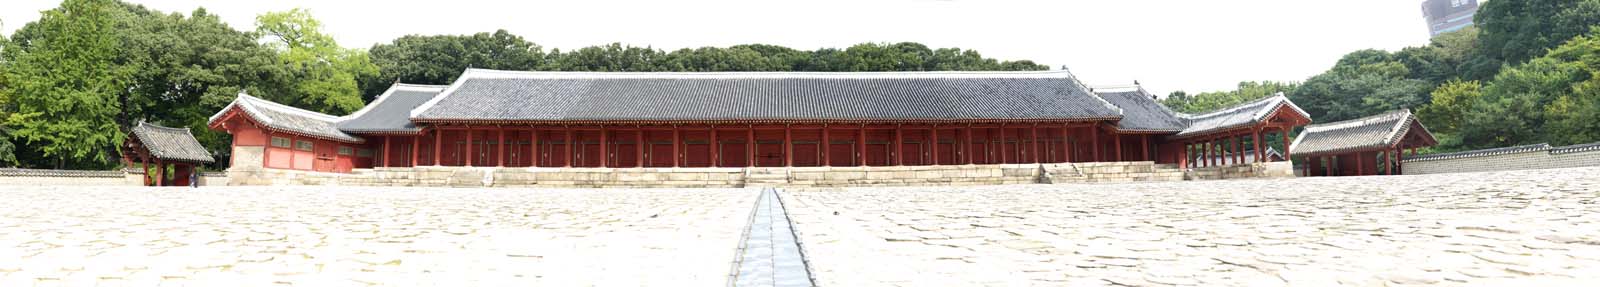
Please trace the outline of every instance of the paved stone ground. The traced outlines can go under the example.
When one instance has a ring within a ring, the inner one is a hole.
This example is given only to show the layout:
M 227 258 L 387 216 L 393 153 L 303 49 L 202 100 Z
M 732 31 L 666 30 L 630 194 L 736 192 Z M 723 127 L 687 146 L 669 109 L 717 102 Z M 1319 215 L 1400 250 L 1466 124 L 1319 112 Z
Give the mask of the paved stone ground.
M 948 188 L 858 188 L 839 191 L 791 191 L 783 196 L 819 286 L 1126 285 L 1282 286 L 1379 285 L 1596 286 L 1600 273 L 1600 168 L 1423 176 L 1287 179 L 1058 186 L 1031 185 Z
M 621 285 L 716 286 L 726 284 L 741 232 L 747 223 L 758 192 L 754 190 L 604 190 L 420 189 L 325 187 L 168 188 L 0 187 L 0 286 L 312 286 L 411 285 L 438 286 Z

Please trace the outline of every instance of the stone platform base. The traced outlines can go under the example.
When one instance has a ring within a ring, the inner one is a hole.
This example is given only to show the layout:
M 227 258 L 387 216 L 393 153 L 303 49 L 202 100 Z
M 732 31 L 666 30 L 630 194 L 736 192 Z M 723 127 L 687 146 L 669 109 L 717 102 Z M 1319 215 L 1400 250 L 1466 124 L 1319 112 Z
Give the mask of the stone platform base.
M 231 185 L 328 185 L 361 186 L 471 187 L 594 187 L 679 188 L 763 187 L 947 186 L 959 186 L 1043 183 L 1050 184 L 1167 181 L 1218 178 L 1199 174 L 1207 171 L 1183 171 L 1173 165 L 1157 164 L 1153 162 L 1112 162 L 1104 163 L 968 165 L 936 166 L 747 168 L 559 168 L 425 167 L 359 169 L 347 174 L 267 169 L 236 168 L 229 171 L 227 182 Z M 1269 172 L 1228 172 L 1226 178 L 1236 178 Z
M 1272 178 L 1295 177 L 1295 171 L 1291 162 L 1271 162 L 1269 163 L 1257 163 L 1212 167 L 1193 168 L 1187 171 L 1185 175 L 1186 179 L 1191 180 L 1206 180 L 1229 179 L 1252 178 Z

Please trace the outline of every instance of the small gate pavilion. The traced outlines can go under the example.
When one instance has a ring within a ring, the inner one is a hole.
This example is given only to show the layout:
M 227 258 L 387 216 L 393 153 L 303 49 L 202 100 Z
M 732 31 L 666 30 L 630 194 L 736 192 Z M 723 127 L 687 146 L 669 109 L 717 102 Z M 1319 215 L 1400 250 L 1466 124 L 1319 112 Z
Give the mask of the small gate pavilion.
M 139 163 L 145 175 L 144 186 L 186 186 L 191 184 L 189 175 L 194 172 L 195 166 L 212 163 L 214 160 L 210 153 L 194 138 L 188 128 L 174 128 L 159 126 L 141 121 L 131 130 L 122 148 L 124 166 L 133 167 L 135 163 Z
M 1415 156 L 1417 148 L 1437 145 L 1437 141 L 1407 108 L 1352 120 L 1307 126 L 1292 146 L 1291 157 L 1305 158 L 1304 176 L 1400 175 L 1403 168 L 1401 162 L 1402 152 L 1408 151 Z

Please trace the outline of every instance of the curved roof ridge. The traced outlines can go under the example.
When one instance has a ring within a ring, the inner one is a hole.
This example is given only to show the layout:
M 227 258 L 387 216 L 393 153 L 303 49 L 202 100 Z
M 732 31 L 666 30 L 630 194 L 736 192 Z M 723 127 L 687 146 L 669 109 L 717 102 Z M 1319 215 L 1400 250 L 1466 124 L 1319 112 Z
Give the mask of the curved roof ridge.
M 458 79 L 471 77 L 480 78 L 577 79 L 600 78 L 637 78 L 644 79 L 689 78 L 700 79 L 717 78 L 740 79 L 779 78 L 963 78 L 980 78 L 984 77 L 1001 78 L 1065 78 L 1072 77 L 1072 72 L 1063 70 L 1027 71 L 894 71 L 872 72 L 804 72 L 782 71 L 742 72 L 719 71 L 715 72 L 578 72 L 556 71 L 518 71 L 469 68 Z
M 1317 131 L 1343 129 L 1361 126 L 1374 122 L 1391 120 L 1396 117 L 1404 117 L 1412 114 L 1409 109 L 1397 109 L 1378 114 L 1350 120 L 1328 123 L 1309 125 L 1304 128 L 1308 131 Z

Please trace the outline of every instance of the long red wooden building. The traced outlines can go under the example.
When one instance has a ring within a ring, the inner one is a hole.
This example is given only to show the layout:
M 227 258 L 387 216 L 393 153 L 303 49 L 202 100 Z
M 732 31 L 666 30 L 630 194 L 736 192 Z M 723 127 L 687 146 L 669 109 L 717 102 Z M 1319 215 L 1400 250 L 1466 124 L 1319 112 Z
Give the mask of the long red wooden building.
M 316 113 L 243 95 L 210 119 L 210 127 L 233 134 L 233 166 L 247 163 L 265 168 L 346 173 L 355 168 L 429 166 L 518 167 L 730 167 L 893 166 L 1140 161 L 1202 166 L 1244 162 L 1244 150 L 1265 151 L 1263 136 L 1276 131 L 1288 143 L 1286 130 L 1310 123 L 1310 118 L 1285 97 L 1277 96 L 1202 115 L 1176 114 L 1157 103 L 1153 96 L 1138 87 L 1095 91 L 1064 71 L 1026 72 L 878 72 L 854 73 L 746 72 L 714 73 L 524 72 L 469 69 L 449 86 L 395 85 L 357 113 L 341 117 Z

